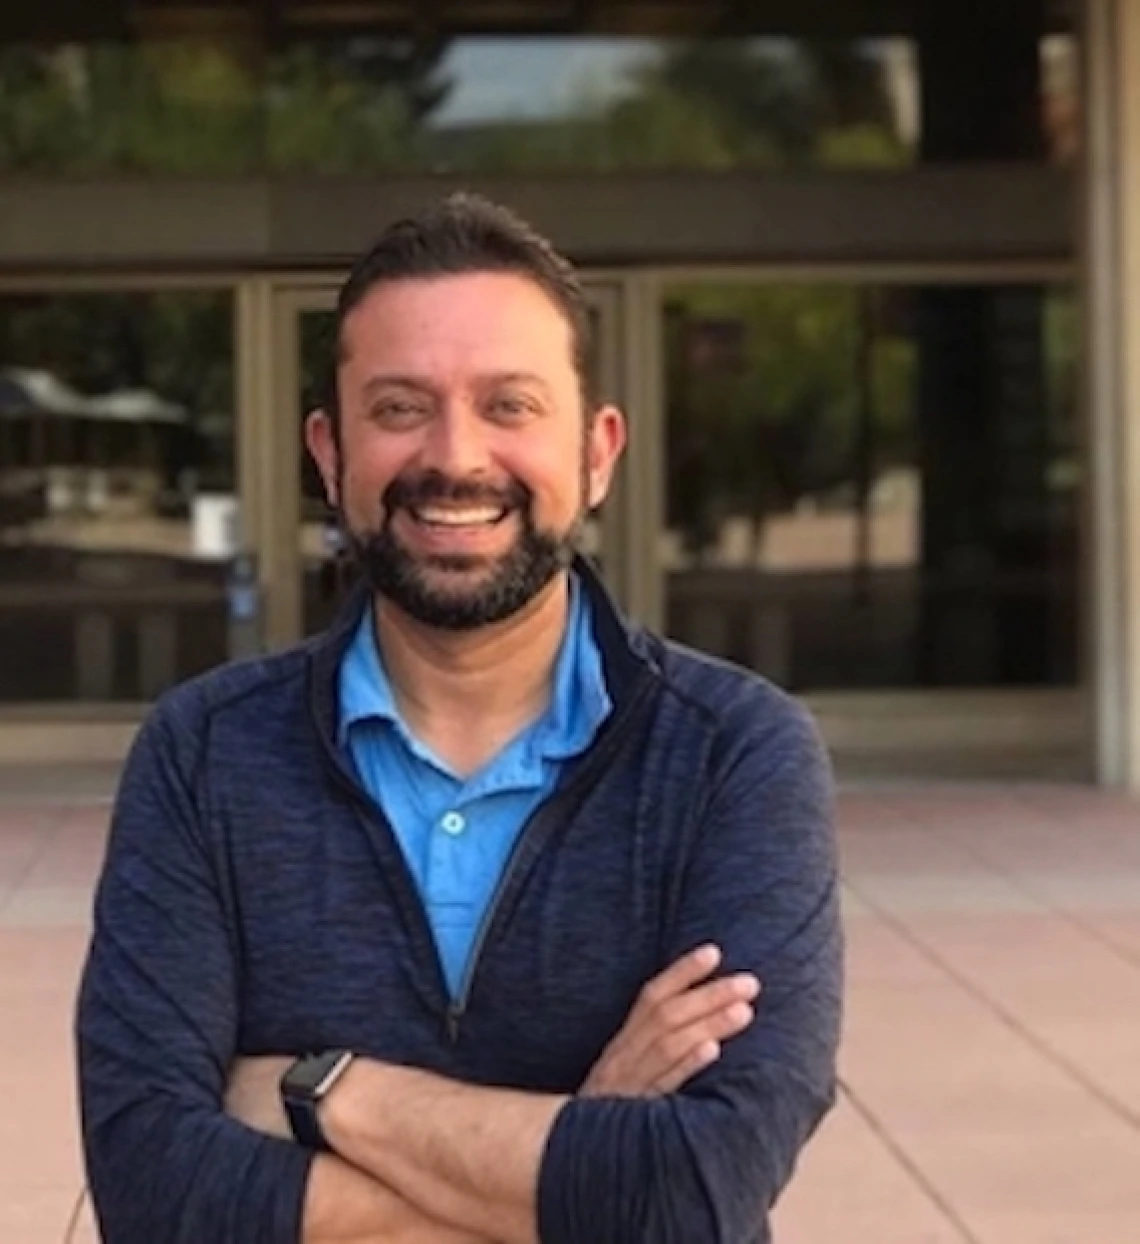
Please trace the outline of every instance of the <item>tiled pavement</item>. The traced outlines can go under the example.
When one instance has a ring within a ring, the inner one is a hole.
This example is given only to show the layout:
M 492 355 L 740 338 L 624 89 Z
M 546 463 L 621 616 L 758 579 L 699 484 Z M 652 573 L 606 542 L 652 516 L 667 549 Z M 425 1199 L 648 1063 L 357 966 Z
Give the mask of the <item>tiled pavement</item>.
M 1137 1244 L 1140 1240 L 1140 806 L 1075 788 L 884 788 L 847 791 L 840 800 L 850 954 L 849 1016 L 842 1060 L 845 1095 L 803 1157 L 800 1171 L 778 1211 L 777 1244 Z M 97 1239 L 81 1194 L 69 1024 L 73 993 L 86 935 L 91 885 L 103 845 L 107 806 L 47 781 L 35 795 L 0 799 L 0 1244 L 92 1244 Z

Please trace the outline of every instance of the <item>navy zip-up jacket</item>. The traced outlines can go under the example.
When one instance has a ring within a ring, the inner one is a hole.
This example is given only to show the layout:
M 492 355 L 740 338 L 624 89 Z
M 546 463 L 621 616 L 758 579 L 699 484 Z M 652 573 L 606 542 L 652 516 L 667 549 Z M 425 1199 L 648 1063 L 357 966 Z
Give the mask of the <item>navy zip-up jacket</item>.
M 541 1092 L 574 1093 L 628 1014 L 642 985 L 683 953 L 708 940 L 723 947 L 725 971 L 753 970 L 764 983 L 753 1025 L 725 1045 L 721 1059 L 674 1094 L 654 1099 L 573 1099 L 556 1118 L 542 1161 L 537 1196 L 541 1244 L 759 1244 L 770 1239 L 768 1214 L 803 1145 L 833 1101 L 841 996 L 841 938 L 829 768 L 806 713 L 763 679 L 626 628 L 592 573 L 582 565 L 615 710 L 590 750 L 570 764 L 558 789 L 525 826 L 483 926 L 462 996 L 450 999 L 422 904 L 393 834 L 336 746 L 336 671 L 364 602 L 358 599 L 332 631 L 282 655 L 225 667 L 165 694 L 141 730 L 124 772 L 99 889 L 77 1016 L 84 1144 L 92 1195 L 105 1244 L 298 1244 L 310 1152 L 252 1131 L 223 1113 L 223 1090 L 234 1057 L 342 1047 L 464 1081 Z

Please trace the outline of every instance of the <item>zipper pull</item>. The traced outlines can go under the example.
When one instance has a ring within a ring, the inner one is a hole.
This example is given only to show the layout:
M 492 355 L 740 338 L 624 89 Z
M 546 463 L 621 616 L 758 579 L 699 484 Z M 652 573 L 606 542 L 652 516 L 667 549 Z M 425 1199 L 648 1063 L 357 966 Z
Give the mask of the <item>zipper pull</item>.
M 449 1040 L 453 1045 L 457 1043 L 459 1035 L 460 1021 L 462 1017 L 462 1012 L 460 1008 L 454 1004 L 449 1006 L 447 1012 L 446 1029 Z

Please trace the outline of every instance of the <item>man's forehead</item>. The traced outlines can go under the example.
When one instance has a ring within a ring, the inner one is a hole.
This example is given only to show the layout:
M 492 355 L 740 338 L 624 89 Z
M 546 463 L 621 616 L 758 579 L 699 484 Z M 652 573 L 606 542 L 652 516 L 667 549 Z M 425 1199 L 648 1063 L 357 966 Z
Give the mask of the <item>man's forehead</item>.
M 391 303 L 413 301 L 475 301 L 489 308 L 504 308 L 523 304 L 545 304 L 555 316 L 566 319 L 564 308 L 539 279 L 524 272 L 475 270 L 467 272 L 430 274 L 380 279 L 363 294 L 349 316 L 358 312 L 382 308 Z
M 342 362 L 359 352 L 373 356 L 421 348 L 435 352 L 478 351 L 488 371 L 529 371 L 535 350 L 545 345 L 572 356 L 573 332 L 568 316 L 549 294 L 529 278 L 508 274 L 465 274 L 461 276 L 405 279 L 378 284 L 346 317 L 339 345 Z

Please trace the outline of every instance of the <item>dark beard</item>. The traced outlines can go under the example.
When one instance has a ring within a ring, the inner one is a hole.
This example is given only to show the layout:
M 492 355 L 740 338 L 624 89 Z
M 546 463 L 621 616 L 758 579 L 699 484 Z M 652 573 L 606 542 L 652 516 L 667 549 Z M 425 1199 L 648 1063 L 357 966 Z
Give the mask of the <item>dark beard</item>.
M 471 630 L 505 620 L 525 608 L 562 571 L 570 566 L 577 546 L 580 520 L 566 533 L 539 531 L 533 520 L 533 495 L 517 480 L 502 490 L 472 482 L 450 481 L 435 471 L 412 479 L 398 478 L 386 489 L 381 502 L 385 517 L 379 530 L 362 533 L 346 529 L 350 548 L 371 588 L 422 625 L 452 631 Z M 417 557 L 401 544 L 392 531 L 392 521 L 397 511 L 434 502 L 443 501 L 507 507 L 506 521 L 517 515 L 522 529 L 516 541 L 503 555 L 493 560 L 462 554 Z M 433 581 L 431 572 L 475 573 L 484 570 L 478 581 L 450 589 Z

